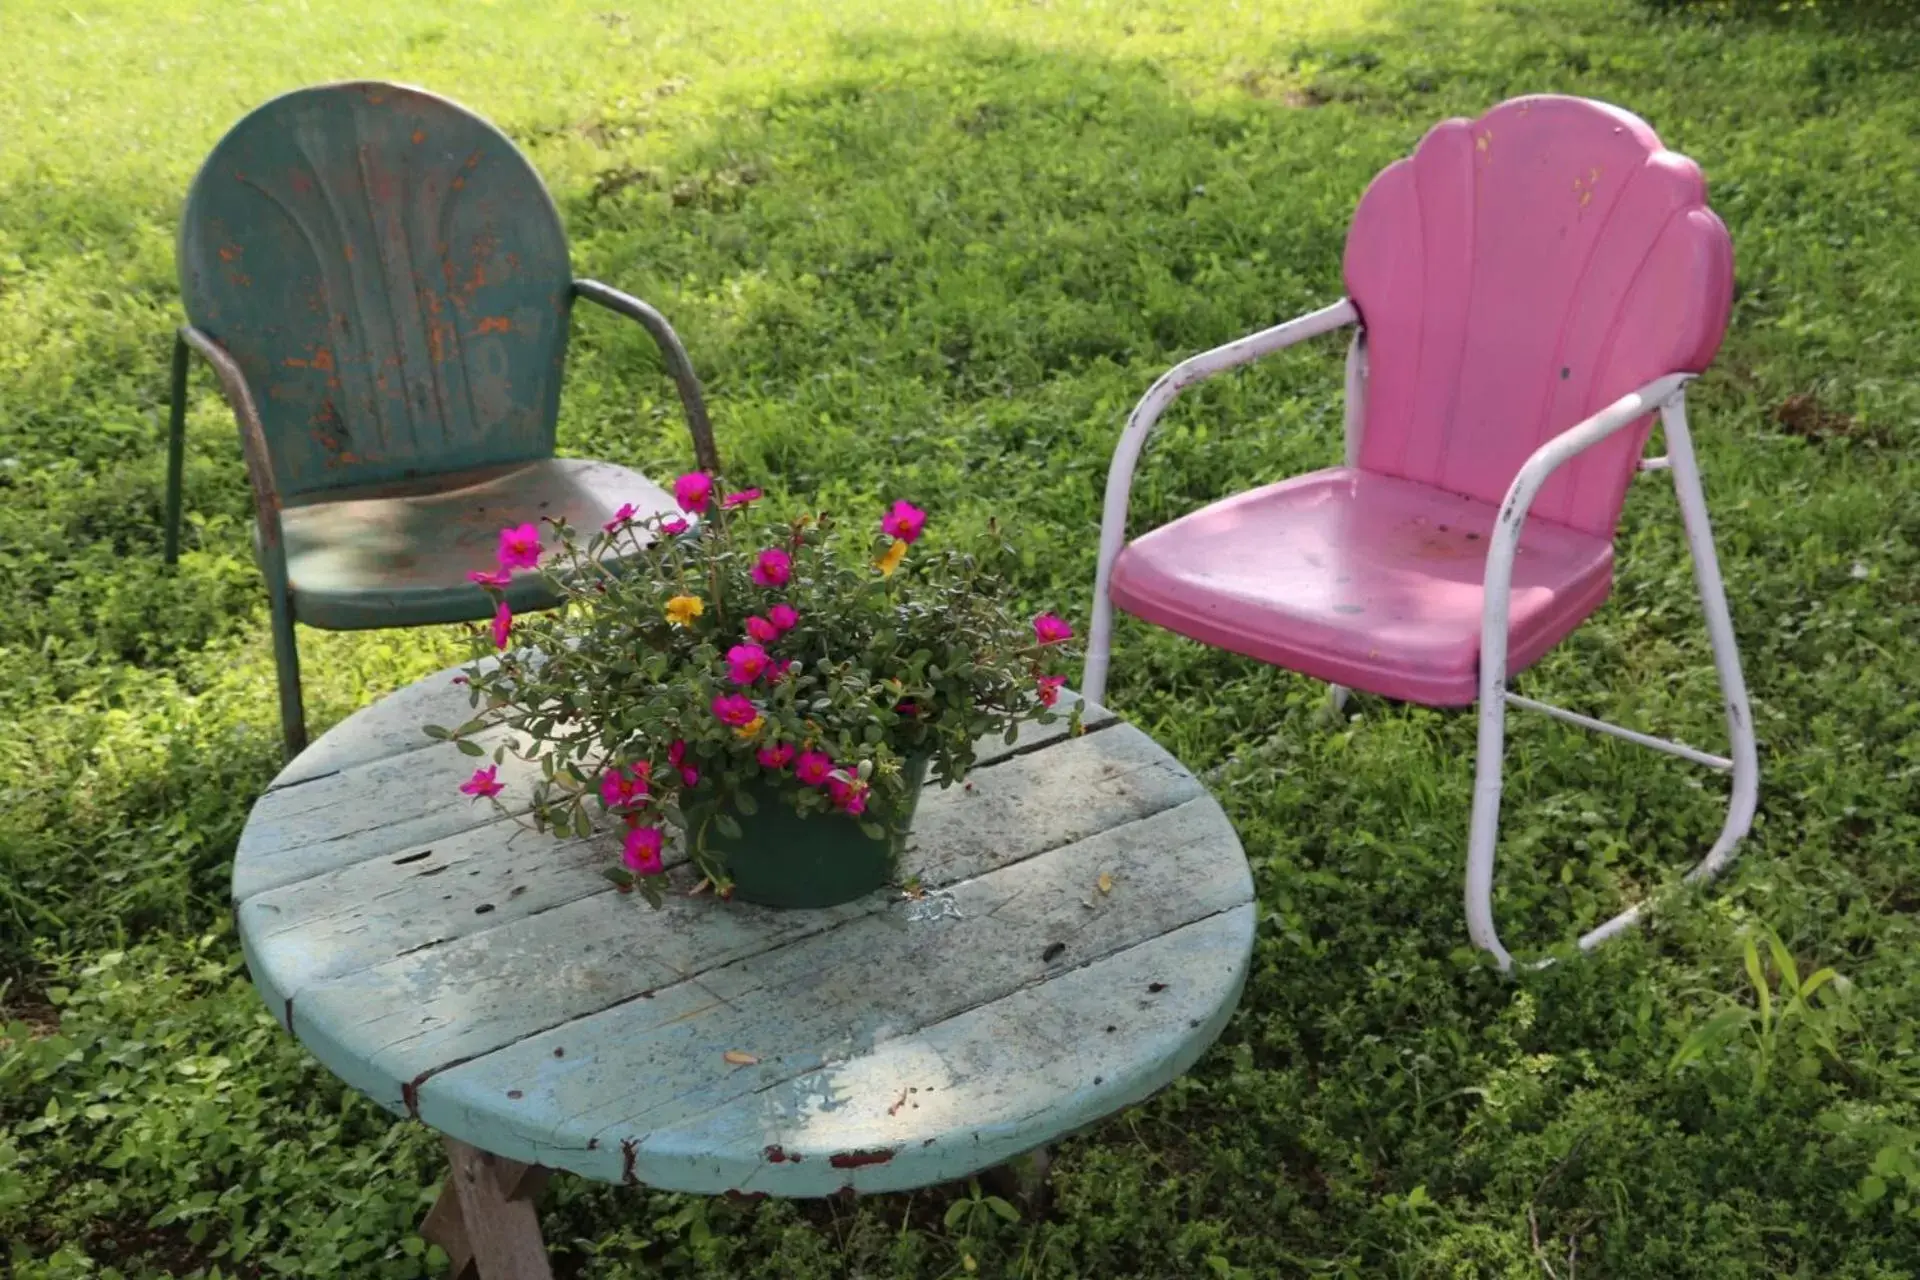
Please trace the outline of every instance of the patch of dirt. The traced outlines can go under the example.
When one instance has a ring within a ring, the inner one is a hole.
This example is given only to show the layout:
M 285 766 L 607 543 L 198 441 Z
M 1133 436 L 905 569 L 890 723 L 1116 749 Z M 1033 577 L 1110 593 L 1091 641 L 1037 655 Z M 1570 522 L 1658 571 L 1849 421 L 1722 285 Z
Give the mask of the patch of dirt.
M 1890 443 L 1880 428 L 1862 428 L 1855 417 L 1822 406 L 1812 393 L 1799 393 L 1791 396 L 1774 409 L 1773 418 L 1785 432 L 1817 444 L 1836 439 L 1853 439 L 1879 445 Z

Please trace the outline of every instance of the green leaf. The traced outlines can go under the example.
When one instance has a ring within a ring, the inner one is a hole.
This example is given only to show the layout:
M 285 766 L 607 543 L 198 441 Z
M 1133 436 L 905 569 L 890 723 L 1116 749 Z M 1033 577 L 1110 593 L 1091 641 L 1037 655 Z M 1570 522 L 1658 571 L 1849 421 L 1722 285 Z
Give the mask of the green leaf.
M 1756 992 L 1762 1035 L 1766 1034 L 1771 1027 L 1771 991 L 1765 976 L 1754 936 L 1750 933 L 1743 939 L 1743 950 L 1745 969 Z
M 635 876 L 623 867 L 607 867 L 601 871 L 602 876 L 620 887 L 631 887 L 635 882 Z
M 1858 1188 L 1858 1192 L 1863 1201 L 1868 1204 L 1876 1203 L 1885 1196 L 1888 1188 L 1886 1182 L 1877 1175 L 1869 1175 L 1861 1179 Z
M 948 1207 L 943 1219 L 945 1227 L 949 1230 L 955 1229 L 968 1215 L 974 1202 L 963 1198 Z
M 1770 951 L 1776 967 L 1783 976 L 1784 989 L 1802 995 L 1801 984 L 1796 963 L 1775 932 L 1768 928 L 1767 939 Z
M 1723 1010 L 1693 1030 L 1686 1038 L 1669 1063 L 1670 1072 L 1701 1058 L 1726 1044 L 1748 1024 L 1752 1016 L 1745 1008 L 1736 1006 Z
M 573 834 L 578 838 L 584 839 L 590 837 L 593 829 L 591 819 L 584 806 L 576 805 L 573 810 L 572 825 Z
M 728 839 L 735 840 L 742 838 L 742 831 L 738 823 L 731 815 L 724 812 L 715 813 L 713 821 L 716 828 L 722 836 Z
M 437 740 L 447 740 L 451 735 L 450 731 L 443 726 L 430 724 L 422 726 L 423 733 L 430 738 Z
M 476 743 L 465 740 L 461 740 L 456 743 L 458 749 L 464 754 L 474 757 L 483 757 L 486 753 L 483 747 Z
M 734 806 L 743 816 L 753 816 L 758 812 L 759 806 L 757 801 L 750 792 L 742 789 L 735 792 L 733 799 Z
M 984 1202 L 993 1213 L 1004 1221 L 1010 1223 L 1017 1223 L 1020 1218 L 1018 1210 L 1006 1200 L 998 1196 L 992 1195 L 986 1197 Z

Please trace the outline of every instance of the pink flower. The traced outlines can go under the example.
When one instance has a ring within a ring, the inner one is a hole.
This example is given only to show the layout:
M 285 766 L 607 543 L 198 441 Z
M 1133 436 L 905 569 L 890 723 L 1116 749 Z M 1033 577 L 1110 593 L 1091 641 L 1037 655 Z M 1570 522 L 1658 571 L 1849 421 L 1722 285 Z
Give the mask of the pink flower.
M 504 785 L 497 781 L 497 766 L 489 766 L 476 770 L 467 782 L 460 785 L 459 790 L 464 794 L 477 798 L 489 798 L 498 794 L 504 789 Z
M 466 575 L 469 581 L 484 587 L 505 587 L 511 582 L 512 572 L 504 567 L 491 570 L 471 571 Z
M 633 503 L 626 503 L 617 509 L 612 519 L 603 525 L 603 530 L 608 533 L 613 533 L 632 520 L 637 513 L 637 509 Z
M 681 517 L 673 517 L 662 522 L 661 528 L 664 533 L 676 536 L 686 532 L 690 526 L 689 522 Z
M 780 628 L 765 617 L 751 616 L 746 619 L 745 627 L 748 634 L 752 639 L 762 644 L 768 644 L 777 640 L 781 634 Z
M 640 875 L 656 875 L 663 871 L 662 849 L 663 845 L 663 832 L 656 826 L 636 826 L 628 831 L 624 841 L 622 861 L 627 868 Z
M 799 619 L 797 612 L 788 603 L 776 603 L 768 611 L 767 616 L 770 622 L 783 634 L 797 626 Z
M 503 599 L 498 605 L 492 621 L 492 636 L 497 649 L 506 649 L 512 624 L 513 614 L 508 604 Z
M 859 816 L 864 812 L 870 791 L 868 785 L 862 782 L 844 780 L 838 776 L 830 777 L 826 785 L 831 799 L 837 808 L 853 816 Z
M 741 694 L 716 696 L 711 705 L 712 713 L 724 724 L 737 728 L 747 725 L 757 718 L 759 713 L 750 699 Z
M 795 756 L 795 747 L 791 744 L 778 744 L 773 746 L 761 748 L 756 754 L 757 761 L 765 768 L 772 771 L 783 771 Z
M 897 714 L 911 717 L 917 715 L 919 711 L 917 704 L 910 700 L 898 702 L 894 709 Z
M 518 526 L 503 528 L 500 532 L 497 560 L 501 569 L 532 568 L 537 565 L 541 554 L 541 546 L 538 528 L 533 523 L 525 523 Z
M 607 808 L 614 809 L 644 801 L 649 793 L 648 785 L 650 766 L 643 760 L 630 768 L 615 767 L 603 776 L 601 787 L 601 797 Z
M 713 478 L 705 472 L 694 472 L 681 475 L 676 479 L 674 489 L 676 500 L 683 511 L 694 513 L 705 511 L 709 503 L 713 487 Z
M 733 509 L 747 505 L 763 496 L 763 491 L 758 488 L 752 488 L 726 495 L 722 500 L 722 507 L 726 509 Z
M 1058 643 L 1071 639 L 1074 633 L 1070 625 L 1058 616 L 1049 612 L 1037 616 L 1033 622 L 1033 628 L 1039 643 L 1043 645 Z
M 1066 676 L 1043 676 L 1037 680 L 1037 696 L 1041 704 L 1046 707 L 1052 707 L 1057 703 L 1060 689 L 1065 683 Z
M 786 659 L 774 663 L 770 668 L 769 680 L 773 682 L 778 682 L 786 679 L 789 673 L 795 664 L 793 659 Z
M 761 552 L 751 573 L 752 581 L 764 587 L 782 586 L 787 583 L 791 575 L 791 560 L 786 552 L 777 548 L 771 548 Z
M 899 541 L 911 544 L 921 535 L 928 513 L 903 500 L 896 502 L 890 512 L 882 519 L 881 529 L 884 534 Z
M 803 784 L 809 786 L 818 786 L 827 781 L 833 770 L 833 761 L 825 753 L 814 751 L 800 753 L 795 765 L 795 777 Z
M 691 789 L 697 785 L 701 775 L 699 770 L 696 766 L 684 763 L 687 744 L 682 740 L 675 740 L 669 747 L 669 763 L 676 768 L 685 787 Z
M 729 667 L 729 677 L 735 684 L 748 685 L 759 679 L 767 670 L 770 664 L 769 654 L 757 644 L 742 644 L 731 647 L 726 656 Z M 744 724 L 750 722 L 752 714 L 744 720 L 726 722 L 737 724 Z M 718 702 L 715 703 L 715 714 L 721 715 Z M 722 714 L 723 721 L 728 718 Z

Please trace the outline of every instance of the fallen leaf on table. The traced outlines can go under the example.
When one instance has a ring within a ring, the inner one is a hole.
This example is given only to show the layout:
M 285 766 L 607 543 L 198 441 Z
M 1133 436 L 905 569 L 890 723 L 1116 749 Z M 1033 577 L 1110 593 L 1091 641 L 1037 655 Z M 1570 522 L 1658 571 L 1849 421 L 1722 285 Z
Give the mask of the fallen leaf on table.
M 752 1065 L 757 1064 L 759 1060 L 755 1055 L 740 1050 L 730 1050 L 723 1053 L 723 1058 L 726 1063 L 733 1065 Z

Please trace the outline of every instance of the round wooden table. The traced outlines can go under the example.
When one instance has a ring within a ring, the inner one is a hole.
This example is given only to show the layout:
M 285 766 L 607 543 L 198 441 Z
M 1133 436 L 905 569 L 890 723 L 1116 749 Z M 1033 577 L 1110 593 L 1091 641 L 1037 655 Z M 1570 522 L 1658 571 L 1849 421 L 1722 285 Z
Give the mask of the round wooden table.
M 542 1167 L 690 1192 L 804 1196 L 897 1190 L 952 1180 L 1003 1163 L 1144 1097 L 1185 1070 L 1220 1033 L 1243 987 L 1254 931 L 1251 878 L 1232 826 L 1195 777 L 1143 733 L 1090 706 L 1083 735 L 1029 724 L 1015 746 L 994 742 L 964 786 L 926 793 L 905 862 L 928 893 L 917 900 L 891 890 L 825 910 L 772 910 L 677 893 L 657 912 L 602 877 L 619 853 L 613 832 L 582 840 L 539 835 L 456 791 L 476 761 L 420 733 L 422 723 L 456 724 L 470 715 L 465 690 L 443 671 L 351 716 L 293 760 L 254 806 L 239 844 L 232 892 L 253 982 L 277 1018 L 335 1074 L 396 1114 L 415 1116 L 448 1137 L 455 1173 L 425 1229 L 481 1275 L 543 1274 L 539 1242 L 529 1194 Z M 500 772 L 509 809 L 524 809 L 528 768 L 510 759 Z

